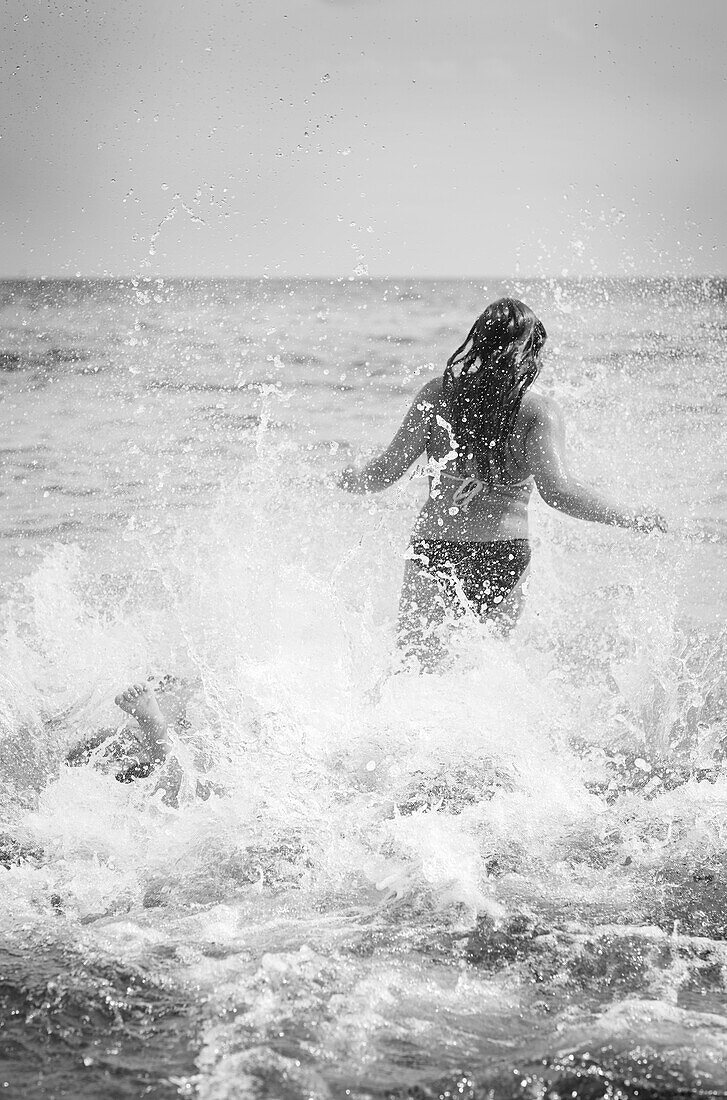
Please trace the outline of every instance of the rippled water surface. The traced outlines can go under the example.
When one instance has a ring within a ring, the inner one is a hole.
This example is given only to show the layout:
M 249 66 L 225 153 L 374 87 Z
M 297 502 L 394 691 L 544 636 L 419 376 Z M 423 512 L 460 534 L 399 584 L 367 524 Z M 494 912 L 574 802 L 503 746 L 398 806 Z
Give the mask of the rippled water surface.
M 723 282 L 142 282 L 0 283 L 1 577 L 0 1083 L 8 1096 L 242 1098 L 727 1097 L 727 778 L 724 771 L 727 495 L 724 486 L 727 295 Z M 387 441 L 419 386 L 437 372 L 487 301 L 513 291 L 535 307 L 551 335 L 541 387 L 563 402 L 574 466 L 630 503 L 651 502 L 670 518 L 669 535 L 645 537 L 570 520 L 534 503 L 533 568 L 525 615 L 507 644 L 470 624 L 454 638 L 452 662 L 437 675 L 389 674 L 403 552 L 424 488 L 417 477 L 370 498 L 344 496 L 332 485 L 332 473 Z M 94 758 L 79 768 L 64 764 L 67 752 L 97 731 L 124 725 L 113 696 L 129 681 L 172 676 L 185 697 L 187 721 L 176 724 L 173 755 L 180 787 L 176 805 L 164 798 L 157 775 L 122 784 Z

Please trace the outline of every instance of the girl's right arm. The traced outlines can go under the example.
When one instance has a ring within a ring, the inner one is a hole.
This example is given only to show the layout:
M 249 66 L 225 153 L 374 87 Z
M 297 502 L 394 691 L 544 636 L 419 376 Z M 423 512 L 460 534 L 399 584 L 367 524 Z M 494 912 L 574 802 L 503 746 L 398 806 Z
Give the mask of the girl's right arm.
M 438 383 L 434 380 L 423 387 L 411 406 L 402 424 L 391 442 L 381 454 L 371 460 L 362 469 L 347 468 L 337 477 L 337 483 L 340 488 L 353 493 L 375 492 L 387 488 L 400 478 L 426 450 L 430 421 L 434 406 L 433 399 Z
M 548 505 L 575 518 L 644 531 L 667 530 L 666 520 L 660 513 L 648 508 L 624 508 L 594 488 L 580 481 L 571 474 L 566 461 L 565 426 L 562 412 L 556 403 L 546 398 L 541 398 L 526 437 L 525 448 L 529 466 L 533 472 L 538 490 Z

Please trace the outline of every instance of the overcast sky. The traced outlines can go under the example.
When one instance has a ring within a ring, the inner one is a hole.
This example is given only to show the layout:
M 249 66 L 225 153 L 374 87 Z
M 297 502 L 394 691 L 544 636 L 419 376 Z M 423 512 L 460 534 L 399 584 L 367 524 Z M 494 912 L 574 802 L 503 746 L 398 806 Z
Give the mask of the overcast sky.
M 0 136 L 0 274 L 327 275 L 447 275 L 727 272 L 726 1 L 707 0 L 345 0 L 3 0 Z

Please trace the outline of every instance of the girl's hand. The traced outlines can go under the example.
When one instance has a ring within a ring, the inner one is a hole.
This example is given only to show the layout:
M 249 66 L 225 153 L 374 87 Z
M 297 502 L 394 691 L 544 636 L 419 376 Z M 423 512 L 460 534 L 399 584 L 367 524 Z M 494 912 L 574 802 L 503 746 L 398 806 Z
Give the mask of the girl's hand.
M 657 530 L 665 534 L 668 529 L 667 521 L 660 513 L 646 509 L 638 511 L 634 519 L 634 528 L 640 532 L 647 533 Z

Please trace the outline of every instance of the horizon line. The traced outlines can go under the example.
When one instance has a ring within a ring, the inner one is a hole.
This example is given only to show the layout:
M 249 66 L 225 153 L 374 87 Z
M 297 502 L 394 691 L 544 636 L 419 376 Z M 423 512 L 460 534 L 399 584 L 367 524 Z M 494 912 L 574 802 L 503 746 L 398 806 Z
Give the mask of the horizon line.
M 727 279 L 727 272 L 708 274 L 689 273 L 685 274 L 651 274 L 647 273 L 619 274 L 510 274 L 466 276 L 462 275 L 281 275 L 260 274 L 256 275 L 174 275 L 118 274 L 88 275 L 34 274 L 0 275 L 0 283 L 19 282 L 152 282 L 232 282 L 236 281 L 263 282 L 315 282 L 338 283 L 405 282 L 501 282 L 509 280 L 536 281 L 560 281 L 581 282 L 603 280 L 619 281 L 640 280 L 662 281 L 673 280 L 713 281 Z

